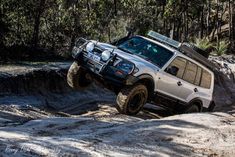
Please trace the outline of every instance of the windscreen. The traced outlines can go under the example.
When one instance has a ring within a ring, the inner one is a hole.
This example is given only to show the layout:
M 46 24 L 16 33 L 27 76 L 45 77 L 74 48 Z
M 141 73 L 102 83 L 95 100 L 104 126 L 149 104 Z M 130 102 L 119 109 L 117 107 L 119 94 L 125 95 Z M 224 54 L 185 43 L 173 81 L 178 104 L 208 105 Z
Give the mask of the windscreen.
M 145 39 L 141 37 L 133 37 L 118 45 L 116 46 L 120 49 L 124 51 L 128 52 L 132 54 L 137 55 L 151 62 L 161 68 L 166 64 L 173 55 L 173 52 L 170 51 L 163 47 Z

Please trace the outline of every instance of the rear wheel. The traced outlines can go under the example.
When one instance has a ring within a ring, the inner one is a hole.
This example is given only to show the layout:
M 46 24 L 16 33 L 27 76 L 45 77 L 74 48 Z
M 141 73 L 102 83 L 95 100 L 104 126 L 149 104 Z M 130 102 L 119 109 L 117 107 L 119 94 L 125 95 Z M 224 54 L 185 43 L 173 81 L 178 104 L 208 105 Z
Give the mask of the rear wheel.
M 142 108 L 147 101 L 148 96 L 148 92 L 147 87 L 141 84 L 137 84 L 139 85 L 131 86 L 127 87 L 121 90 L 118 94 L 116 102 L 116 107 L 119 112 L 125 114 L 130 115 L 134 115 L 138 113 Z
M 194 104 L 192 105 L 184 111 L 186 112 L 184 113 L 195 113 L 200 112 L 200 110 L 198 106 Z
M 87 72 L 80 66 L 75 62 L 71 65 L 71 66 L 68 72 L 67 77 L 67 82 L 70 87 L 76 90 L 81 90 L 86 88 L 91 84 L 91 80 L 89 80 L 86 78 Z

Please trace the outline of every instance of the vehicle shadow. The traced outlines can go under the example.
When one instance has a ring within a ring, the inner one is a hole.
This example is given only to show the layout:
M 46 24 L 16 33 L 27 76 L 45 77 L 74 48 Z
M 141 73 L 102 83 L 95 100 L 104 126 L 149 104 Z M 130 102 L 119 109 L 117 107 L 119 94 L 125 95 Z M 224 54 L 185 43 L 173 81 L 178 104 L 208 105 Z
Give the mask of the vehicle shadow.
M 98 117 L 102 116 L 106 117 L 107 116 L 112 116 L 121 115 L 117 110 L 114 102 L 100 102 L 96 101 L 98 102 L 94 102 L 82 105 L 77 105 L 73 107 L 75 108 L 69 107 L 65 109 L 64 107 L 62 110 L 58 110 L 58 112 L 68 114 L 72 116 L 73 115 L 81 115 Z M 159 106 L 154 105 L 150 104 L 146 104 L 140 112 L 136 115 L 131 115 L 134 117 L 144 119 L 144 120 L 149 119 L 158 119 L 174 115 L 169 111 Z
M 137 117 L 144 119 L 158 119 L 166 117 L 171 116 L 174 114 L 172 113 L 168 110 L 156 105 L 150 104 L 146 104 L 143 108 L 136 116 Z

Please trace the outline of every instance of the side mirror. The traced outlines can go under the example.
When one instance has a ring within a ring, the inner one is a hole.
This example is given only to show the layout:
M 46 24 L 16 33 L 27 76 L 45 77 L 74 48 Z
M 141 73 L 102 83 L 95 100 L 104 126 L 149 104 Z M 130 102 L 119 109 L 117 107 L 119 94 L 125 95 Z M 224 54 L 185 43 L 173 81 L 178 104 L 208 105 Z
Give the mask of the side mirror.
M 175 66 L 170 66 L 172 67 L 168 67 L 166 70 L 166 72 L 175 76 L 176 76 L 179 70 L 179 68 Z
M 133 27 L 126 27 L 126 30 L 127 34 L 126 35 L 129 39 L 129 37 L 133 36 L 136 31 L 137 30 Z

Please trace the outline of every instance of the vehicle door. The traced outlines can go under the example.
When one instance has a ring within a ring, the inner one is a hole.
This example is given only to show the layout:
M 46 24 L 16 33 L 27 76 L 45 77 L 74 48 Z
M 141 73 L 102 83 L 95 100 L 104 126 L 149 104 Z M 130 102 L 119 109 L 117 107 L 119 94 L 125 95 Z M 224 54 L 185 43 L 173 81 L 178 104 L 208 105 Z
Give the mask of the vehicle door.
M 185 85 L 183 85 L 183 80 L 182 80 L 185 70 L 187 62 L 187 61 L 185 58 L 177 56 L 168 66 L 168 67 L 159 72 L 159 75 L 157 83 L 157 92 L 164 95 L 168 97 L 174 98 L 179 100 L 184 101 L 181 91 L 185 88 Z
M 200 96 L 200 100 L 204 100 L 205 99 L 210 100 L 210 97 L 212 94 L 210 90 L 211 84 L 211 80 L 212 76 L 211 75 L 208 71 L 194 63 L 190 61 L 187 61 L 187 62 L 184 74 L 182 80 L 182 87 L 180 92 L 180 96 L 185 102 L 189 102 L 195 98 L 197 98 L 197 100 Z
M 198 91 L 198 86 L 197 88 L 196 84 L 199 80 L 200 82 L 201 72 L 203 70 L 194 63 L 190 61 L 187 61 L 187 62 L 184 74 L 181 82 L 182 82 L 180 94 L 180 97 L 183 101 L 188 102 L 194 98 Z

